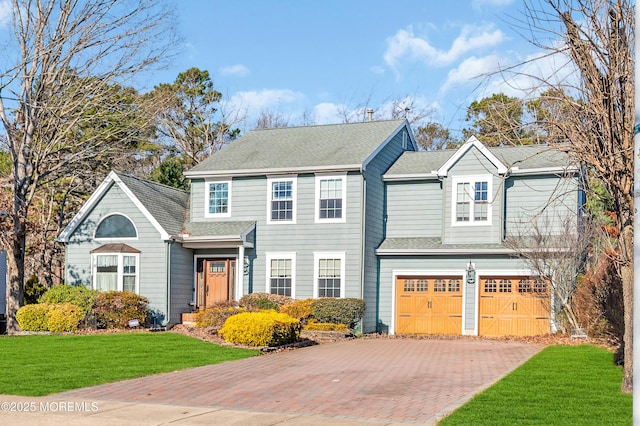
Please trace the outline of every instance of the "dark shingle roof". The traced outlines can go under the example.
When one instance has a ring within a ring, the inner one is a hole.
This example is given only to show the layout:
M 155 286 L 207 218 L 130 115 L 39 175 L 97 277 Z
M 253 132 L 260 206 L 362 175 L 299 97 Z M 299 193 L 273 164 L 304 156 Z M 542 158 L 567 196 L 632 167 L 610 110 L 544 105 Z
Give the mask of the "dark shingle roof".
M 280 171 L 302 169 L 314 170 L 328 167 L 343 168 L 363 164 L 376 149 L 403 124 L 406 120 L 392 120 L 332 125 L 322 125 L 261 130 L 255 130 L 248 133 L 192 168 L 187 174 L 192 176 L 209 172 L 219 174 L 247 171 L 276 170 Z
M 162 227 L 169 235 L 176 235 L 182 230 L 189 204 L 189 194 L 188 192 L 125 174 L 117 173 L 118 178 L 127 186 Z
M 516 168 L 520 170 L 556 169 L 571 166 L 570 157 L 563 151 L 544 145 L 528 145 L 530 146 L 506 147 L 493 147 L 488 149 L 508 168 Z M 437 151 L 405 152 L 392 166 L 385 175 L 386 177 L 409 175 L 427 175 L 443 166 L 458 150 L 439 150 Z
M 236 237 L 240 240 L 240 236 L 248 231 L 255 225 L 255 221 L 226 221 L 222 222 L 186 222 L 183 230 L 192 237 Z
M 414 237 L 409 237 L 405 238 L 386 238 L 377 249 L 378 254 L 390 254 L 394 253 L 401 254 L 436 254 L 448 252 L 471 253 L 475 253 L 483 251 L 488 252 L 511 252 L 509 248 L 502 244 L 443 244 L 441 239 L 437 237 L 428 237 L 424 238 Z

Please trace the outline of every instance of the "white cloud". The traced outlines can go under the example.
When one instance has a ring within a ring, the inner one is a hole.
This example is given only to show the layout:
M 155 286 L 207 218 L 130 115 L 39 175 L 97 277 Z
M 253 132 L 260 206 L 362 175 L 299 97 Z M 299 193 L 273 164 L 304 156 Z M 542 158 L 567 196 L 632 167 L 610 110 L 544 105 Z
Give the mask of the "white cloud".
M 226 103 L 226 109 L 230 111 L 235 111 L 237 114 L 245 117 L 247 123 L 254 123 L 260 116 L 262 112 L 268 111 L 280 113 L 284 115 L 288 115 L 293 111 L 303 109 L 303 105 L 306 98 L 302 93 L 293 91 L 288 89 L 266 89 L 258 91 L 243 91 L 233 94 Z
M 457 67 L 449 71 L 445 83 L 441 86 L 440 91 L 441 95 L 454 88 L 467 85 L 472 83 L 478 85 L 481 81 L 480 79 L 499 70 L 504 60 L 497 55 L 490 55 L 484 57 L 478 58 L 474 56 L 466 59 Z
M 468 52 L 477 49 L 496 46 L 505 40 L 505 34 L 499 29 L 495 29 L 492 24 L 483 27 L 477 26 L 464 26 L 457 37 L 453 40 L 448 50 L 439 49 L 431 45 L 428 40 L 416 36 L 411 28 L 400 30 L 388 40 L 388 46 L 384 56 L 385 63 L 396 70 L 399 63 L 404 60 L 415 62 L 420 61 L 430 65 L 445 66 L 454 62 Z
M 11 5 L 9 1 L 10 0 L 0 0 L 0 27 L 4 27 L 8 25 L 10 21 L 12 12 Z
M 239 76 L 243 77 L 248 75 L 250 74 L 250 70 L 245 66 L 241 64 L 238 64 L 230 66 L 221 68 L 220 71 L 221 75 L 226 75 Z
M 336 123 L 341 112 L 344 108 L 340 105 L 332 103 L 319 103 L 313 107 L 313 120 L 315 124 L 331 124 Z

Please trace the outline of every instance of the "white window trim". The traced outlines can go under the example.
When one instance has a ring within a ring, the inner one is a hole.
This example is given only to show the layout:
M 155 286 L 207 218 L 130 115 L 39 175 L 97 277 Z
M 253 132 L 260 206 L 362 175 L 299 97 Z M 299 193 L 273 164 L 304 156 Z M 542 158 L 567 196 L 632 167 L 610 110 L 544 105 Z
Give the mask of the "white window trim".
M 322 259 L 341 259 L 340 284 L 340 293 L 339 298 L 345 298 L 345 283 L 346 279 L 345 275 L 346 265 L 346 252 L 314 252 L 314 267 L 313 290 L 313 298 L 319 298 L 319 288 L 318 284 L 319 276 L 319 261 Z
M 490 226 L 492 223 L 492 215 L 493 205 L 492 201 L 494 196 L 492 187 L 493 185 L 493 175 L 480 175 L 478 176 L 461 176 L 452 178 L 451 201 L 451 223 L 453 227 L 478 226 Z M 469 203 L 470 201 L 469 221 L 463 222 L 459 222 L 456 220 L 457 216 L 457 185 L 460 183 L 469 183 L 470 191 L 475 191 L 475 182 L 487 182 L 487 220 L 475 221 L 474 219 L 475 201 L 470 193 Z
M 296 224 L 297 204 L 297 176 L 280 176 L 278 177 L 269 177 L 267 180 L 267 224 Z M 281 182 L 284 181 L 292 181 L 292 220 L 272 220 L 272 183 L 277 182 Z
M 265 252 L 266 263 L 265 267 L 266 273 L 265 289 L 266 293 L 271 293 L 271 261 L 275 259 L 284 259 L 291 260 L 291 298 L 295 299 L 296 281 L 296 252 Z
M 347 187 L 346 183 L 347 179 L 347 173 L 337 174 L 326 175 L 318 174 L 315 178 L 315 223 L 342 223 L 346 222 L 347 210 Z M 320 182 L 323 180 L 328 180 L 331 179 L 341 179 L 342 185 L 341 192 L 342 190 L 342 213 L 341 218 L 320 218 L 319 212 L 320 204 Z
M 127 215 L 123 213 L 119 212 L 112 212 L 100 219 L 94 230 L 94 240 L 100 242 L 106 243 L 110 242 L 125 241 L 131 241 L 138 240 L 139 233 L 136 225 L 134 221 Z M 134 228 L 136 233 L 136 237 L 112 237 L 96 238 L 95 234 L 98 228 L 103 221 L 109 217 L 113 216 L 115 215 L 119 215 L 124 217 L 130 221 Z
M 96 283 L 97 273 L 97 256 L 117 256 L 118 260 L 117 271 L 117 291 L 123 291 L 124 264 L 123 257 L 126 256 L 131 256 L 135 257 L 135 266 L 136 270 L 135 279 L 135 293 L 139 295 L 139 282 L 140 268 L 139 253 L 110 253 L 107 252 L 103 253 L 96 253 L 92 254 L 92 289 L 97 289 Z
M 205 195 L 204 216 L 207 218 L 211 218 L 230 217 L 232 209 L 232 180 L 228 179 L 220 180 L 211 179 L 207 179 L 205 182 Z M 226 213 L 209 213 L 210 195 L 210 185 L 215 183 L 227 183 L 228 187 L 228 208 Z

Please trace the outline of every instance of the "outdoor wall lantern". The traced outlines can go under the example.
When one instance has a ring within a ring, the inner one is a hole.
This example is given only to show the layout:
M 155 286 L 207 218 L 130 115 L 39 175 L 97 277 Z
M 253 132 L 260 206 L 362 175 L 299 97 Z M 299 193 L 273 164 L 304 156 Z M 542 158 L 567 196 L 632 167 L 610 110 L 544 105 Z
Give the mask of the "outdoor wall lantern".
M 475 265 L 470 261 L 469 260 L 467 267 L 467 282 L 470 284 L 474 284 L 476 279 L 475 269 Z
M 243 266 L 244 266 L 243 270 L 245 275 L 248 275 L 249 273 L 249 271 L 250 261 L 248 256 L 245 256 L 244 258 L 244 262 Z

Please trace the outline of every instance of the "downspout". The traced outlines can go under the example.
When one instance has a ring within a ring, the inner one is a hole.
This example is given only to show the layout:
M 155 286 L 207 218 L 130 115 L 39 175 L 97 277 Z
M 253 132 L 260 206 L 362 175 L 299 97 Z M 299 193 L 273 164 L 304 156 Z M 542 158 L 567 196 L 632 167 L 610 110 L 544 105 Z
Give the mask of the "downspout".
M 360 261 L 361 265 L 360 270 L 360 286 L 361 290 L 360 294 L 362 299 L 365 299 L 364 291 L 365 283 L 364 275 L 365 261 L 365 247 L 366 225 L 366 189 L 367 191 L 366 183 L 366 179 L 364 174 L 364 170 L 362 170 L 362 183 L 361 216 L 360 220 L 361 226 L 360 244 L 361 246 L 361 257 Z
M 165 319 L 162 324 L 165 328 L 169 324 L 170 320 L 170 308 L 171 294 L 170 290 L 171 280 L 171 253 L 172 245 L 176 241 L 172 239 L 167 241 L 166 267 L 167 272 L 166 283 L 166 315 Z

